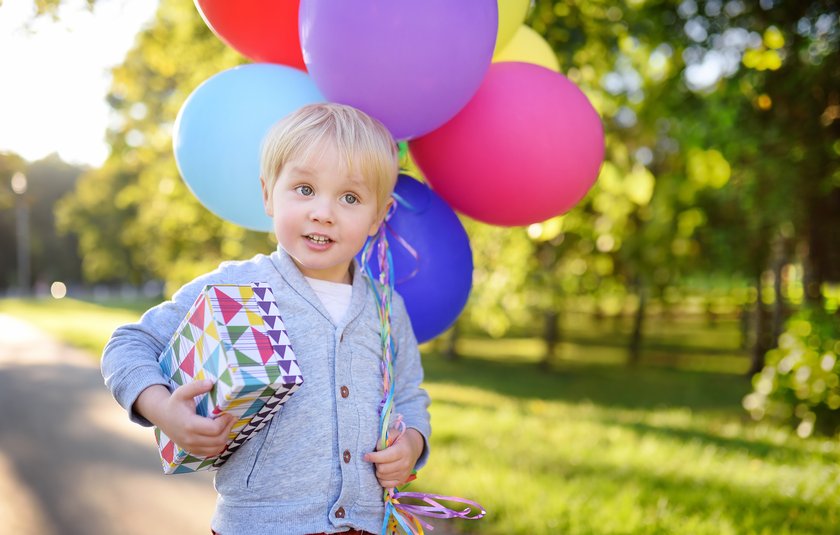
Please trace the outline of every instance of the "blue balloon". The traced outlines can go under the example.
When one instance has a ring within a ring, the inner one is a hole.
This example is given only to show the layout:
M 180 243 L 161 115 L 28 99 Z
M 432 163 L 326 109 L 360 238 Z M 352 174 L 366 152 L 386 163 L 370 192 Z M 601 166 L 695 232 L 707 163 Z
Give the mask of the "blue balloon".
M 387 236 L 394 263 L 395 290 L 403 297 L 418 343 L 428 341 L 442 333 L 454 323 L 466 304 L 472 285 L 473 263 L 468 235 L 452 208 L 426 185 L 407 175 L 400 175 L 395 189 L 396 209 L 388 222 Z M 370 261 L 374 276 L 378 277 L 379 271 L 375 257 Z M 406 242 L 413 252 L 401 243 L 400 239 Z
M 263 137 L 274 123 L 302 106 L 325 100 L 307 74 L 299 70 L 281 65 L 256 63 L 238 66 L 216 74 L 197 87 L 182 105 L 176 120 L 173 133 L 173 148 L 178 170 L 189 188 L 202 204 L 218 216 L 250 229 L 264 231 L 272 230 L 272 220 L 264 213 L 260 183 L 260 150 Z

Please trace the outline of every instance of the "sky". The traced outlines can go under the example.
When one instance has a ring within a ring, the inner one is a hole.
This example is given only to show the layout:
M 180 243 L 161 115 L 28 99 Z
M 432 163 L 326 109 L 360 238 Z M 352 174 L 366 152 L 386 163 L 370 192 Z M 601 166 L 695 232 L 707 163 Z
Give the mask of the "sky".
M 32 21 L 34 0 L 0 0 L 0 125 L 0 151 L 15 152 L 31 162 L 56 151 L 64 161 L 97 167 L 104 162 L 108 154 L 105 134 L 110 118 L 110 109 L 105 100 L 110 84 L 110 68 L 121 63 L 126 53 L 132 46 L 137 33 L 153 16 L 159 0 L 99 0 L 91 13 L 83 0 L 65 0 L 58 22 L 47 16 Z

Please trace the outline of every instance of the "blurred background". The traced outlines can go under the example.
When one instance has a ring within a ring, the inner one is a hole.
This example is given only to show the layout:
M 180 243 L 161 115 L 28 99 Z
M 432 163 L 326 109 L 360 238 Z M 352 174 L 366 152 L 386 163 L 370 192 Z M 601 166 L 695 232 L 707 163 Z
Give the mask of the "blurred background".
M 836 1 L 726 0 L 535 1 L 524 22 L 548 43 L 562 73 L 582 89 L 603 120 L 607 153 L 596 184 L 583 201 L 563 216 L 524 227 L 501 228 L 462 218 L 470 239 L 474 262 L 473 286 L 466 308 L 451 329 L 422 346 L 432 410 L 432 460 L 415 485 L 421 490 L 476 499 L 489 513 L 479 522 L 453 521 L 443 527 L 453 532 L 507 534 L 701 533 L 833 533 L 840 529 L 840 199 L 840 7 Z M 86 377 L 96 377 L 99 354 L 113 327 L 134 319 L 189 280 L 229 259 L 244 259 L 274 249 L 273 237 L 220 219 L 202 206 L 180 179 L 173 156 L 172 131 L 177 111 L 196 86 L 219 71 L 249 61 L 212 34 L 191 1 L 6 0 L 0 6 L 0 314 L 2 326 L 0 380 L 28 380 L 24 351 L 8 349 L 25 326 L 34 331 L 27 344 L 49 339 L 48 352 L 80 351 L 90 363 Z M 51 508 L 55 533 L 129 533 L 127 526 L 100 528 Z M 38 498 L 37 482 L 10 447 L 0 471 Z M 147 448 L 133 448 L 151 482 L 164 485 L 151 433 Z M 13 426 L 3 425 L 0 443 L 8 447 Z M 2 405 L 3 422 L 15 421 L 11 404 Z

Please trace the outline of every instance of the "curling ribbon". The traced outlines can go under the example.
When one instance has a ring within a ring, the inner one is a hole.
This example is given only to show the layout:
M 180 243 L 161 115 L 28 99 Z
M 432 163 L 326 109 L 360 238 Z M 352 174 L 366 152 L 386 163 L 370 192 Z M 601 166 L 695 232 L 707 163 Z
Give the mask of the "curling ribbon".
M 392 218 L 398 207 L 403 207 L 412 211 L 417 211 L 409 202 L 395 192 L 394 191 L 393 196 L 395 200 L 386 216 L 384 223 L 385 228 L 391 235 L 408 253 L 414 261 L 414 269 L 406 276 L 394 282 L 394 284 L 401 284 L 414 277 L 419 272 L 420 260 L 419 253 L 401 236 L 387 222 Z M 380 271 L 383 269 L 380 263 Z M 390 280 L 394 280 L 393 276 Z
M 380 436 L 377 449 L 385 449 L 394 443 L 406 429 L 400 414 L 395 415 L 393 424 L 391 420 L 394 404 L 394 386 L 393 375 L 397 352 L 391 331 L 391 305 L 394 288 L 394 273 L 393 260 L 389 247 L 386 229 L 394 236 L 395 240 L 408 250 L 414 258 L 418 258 L 416 251 L 392 229 L 388 228 L 387 221 L 392 217 L 396 207 L 396 202 L 391 207 L 375 236 L 366 243 L 362 253 L 361 263 L 366 272 L 377 302 L 381 326 L 380 333 L 383 355 L 381 366 L 383 374 L 383 399 L 380 404 Z M 487 513 L 477 502 L 457 497 L 411 492 L 402 492 L 390 487 L 384 490 L 385 513 L 381 535 L 424 535 L 424 528 L 434 529 L 427 523 L 421 521 L 416 517 L 478 519 Z M 371 256 L 375 252 L 380 273 L 378 281 L 373 275 L 370 265 Z M 444 506 L 441 501 L 459 502 L 468 506 L 464 510 L 457 511 Z M 410 207 L 406 201 L 395 196 L 398 203 Z M 404 499 L 422 503 L 403 503 Z M 409 278 L 418 272 L 416 268 Z

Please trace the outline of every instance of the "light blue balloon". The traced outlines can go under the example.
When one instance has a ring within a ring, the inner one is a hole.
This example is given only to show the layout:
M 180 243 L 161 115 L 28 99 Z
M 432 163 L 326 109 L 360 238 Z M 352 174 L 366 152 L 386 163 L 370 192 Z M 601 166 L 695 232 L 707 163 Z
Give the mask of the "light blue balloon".
M 264 213 L 260 183 L 260 151 L 263 138 L 274 123 L 304 105 L 326 101 L 306 72 L 282 65 L 257 63 L 239 66 L 221 72 L 208 79 L 195 89 L 181 107 L 173 130 L 173 149 L 178 169 L 187 186 L 203 205 L 220 217 L 252 230 L 267 231 L 272 229 L 271 219 Z

